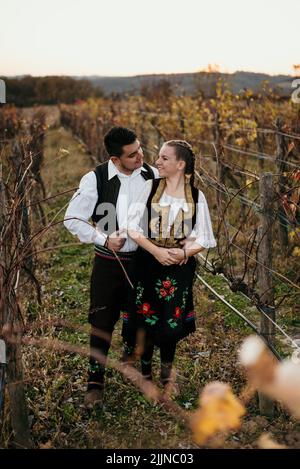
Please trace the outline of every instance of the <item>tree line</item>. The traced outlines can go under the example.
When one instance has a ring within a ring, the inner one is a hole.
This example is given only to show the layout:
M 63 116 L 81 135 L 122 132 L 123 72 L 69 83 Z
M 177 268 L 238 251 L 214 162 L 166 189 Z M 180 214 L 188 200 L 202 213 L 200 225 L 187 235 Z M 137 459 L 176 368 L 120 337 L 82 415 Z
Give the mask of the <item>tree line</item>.
M 90 97 L 99 97 L 103 96 L 103 90 L 98 86 L 94 86 L 88 79 L 75 79 L 71 77 L 63 76 L 56 76 L 34 77 L 29 75 L 19 78 L 12 78 L 0 77 L 5 80 L 6 88 L 6 99 L 7 103 L 22 107 L 31 106 L 35 104 L 52 105 L 60 103 L 72 104 Z

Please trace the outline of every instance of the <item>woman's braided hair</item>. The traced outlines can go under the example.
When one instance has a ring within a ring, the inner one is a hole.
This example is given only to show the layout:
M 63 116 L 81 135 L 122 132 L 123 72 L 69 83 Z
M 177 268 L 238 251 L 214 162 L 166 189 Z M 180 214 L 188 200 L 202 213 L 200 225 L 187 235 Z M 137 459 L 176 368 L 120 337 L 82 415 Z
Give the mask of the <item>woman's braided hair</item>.
M 177 160 L 184 160 L 186 164 L 185 169 L 185 174 L 190 176 L 190 183 L 193 187 L 194 183 L 194 175 L 195 161 L 196 157 L 191 145 L 184 140 L 171 140 L 164 143 L 169 146 L 174 147 Z

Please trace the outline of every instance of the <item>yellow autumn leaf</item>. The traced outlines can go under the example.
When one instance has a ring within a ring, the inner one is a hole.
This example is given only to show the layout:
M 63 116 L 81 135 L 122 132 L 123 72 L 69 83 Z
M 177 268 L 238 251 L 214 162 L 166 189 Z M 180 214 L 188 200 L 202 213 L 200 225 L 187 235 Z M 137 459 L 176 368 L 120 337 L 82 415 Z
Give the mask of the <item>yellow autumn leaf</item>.
M 199 444 L 203 444 L 212 436 L 218 432 L 222 432 L 222 433 L 239 428 L 241 423 L 240 419 L 245 413 L 245 408 L 238 399 L 232 392 L 231 387 L 227 384 L 219 382 L 213 382 L 206 385 L 199 399 L 200 407 L 193 415 L 191 419 L 191 427 L 195 441 Z
M 295 231 L 290 231 L 288 235 L 290 240 L 293 241 L 296 235 Z
M 292 252 L 292 256 L 296 256 L 299 257 L 300 255 L 300 247 L 295 247 Z
M 235 139 L 235 141 L 236 145 L 241 146 L 243 146 L 244 142 L 244 139 L 241 137 L 239 137 Z

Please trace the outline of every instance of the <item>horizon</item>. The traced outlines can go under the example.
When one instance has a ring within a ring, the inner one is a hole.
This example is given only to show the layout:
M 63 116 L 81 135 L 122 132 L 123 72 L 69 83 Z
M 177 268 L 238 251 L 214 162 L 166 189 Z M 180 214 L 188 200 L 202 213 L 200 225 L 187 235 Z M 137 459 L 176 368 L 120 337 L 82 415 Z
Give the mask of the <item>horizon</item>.
M 28 73 L 21 74 L 17 75 L 0 75 L 1 77 L 6 78 L 22 78 L 28 76 L 33 78 L 54 77 L 60 77 L 83 78 L 87 77 L 108 78 L 132 78 L 148 76 L 160 76 L 181 75 L 185 75 L 201 73 L 213 74 L 214 73 L 233 75 L 236 73 L 243 73 L 261 75 L 267 75 L 273 77 L 280 76 L 284 76 L 294 78 L 296 77 L 292 74 L 280 73 L 276 73 L 272 74 L 267 72 L 258 72 L 250 70 L 236 70 L 232 72 L 224 71 L 220 70 L 216 71 L 199 70 L 192 72 L 173 72 L 165 73 L 163 72 L 147 73 L 131 75 L 102 75 L 98 74 L 78 75 L 52 74 L 39 75 L 35 75 Z

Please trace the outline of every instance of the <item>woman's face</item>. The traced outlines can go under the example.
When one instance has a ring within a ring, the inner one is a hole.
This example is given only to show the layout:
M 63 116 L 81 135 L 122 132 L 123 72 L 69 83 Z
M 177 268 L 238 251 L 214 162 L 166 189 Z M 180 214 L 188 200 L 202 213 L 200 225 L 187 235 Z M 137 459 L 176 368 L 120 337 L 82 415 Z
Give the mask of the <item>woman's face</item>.
M 175 148 L 166 144 L 164 144 L 160 150 L 158 158 L 155 163 L 158 169 L 160 177 L 170 177 L 180 172 L 184 173 L 185 163 L 184 161 L 176 159 Z

